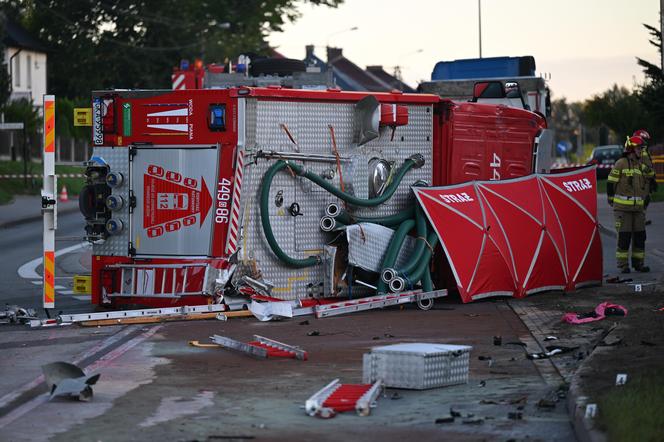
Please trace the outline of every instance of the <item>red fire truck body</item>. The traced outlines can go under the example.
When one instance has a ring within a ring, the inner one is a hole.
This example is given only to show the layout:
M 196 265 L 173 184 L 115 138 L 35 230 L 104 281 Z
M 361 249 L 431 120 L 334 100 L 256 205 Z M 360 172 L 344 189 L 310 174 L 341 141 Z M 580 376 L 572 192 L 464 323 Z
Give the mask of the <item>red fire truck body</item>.
M 352 217 L 385 217 L 413 209 L 412 185 L 443 185 L 477 179 L 504 179 L 536 172 L 536 153 L 547 123 L 540 115 L 519 109 L 473 103 L 458 103 L 423 94 L 347 92 L 242 87 L 222 90 L 206 89 L 175 91 L 102 91 L 93 93 L 93 156 L 87 167 L 87 184 L 81 195 L 81 209 L 87 221 L 87 237 L 93 244 L 92 271 L 92 304 L 167 306 L 204 304 L 228 295 L 262 293 L 283 300 L 368 293 L 365 284 L 358 286 L 348 276 L 347 246 L 339 246 L 339 231 L 325 232 L 320 228 L 328 204 L 343 206 Z M 390 199 L 371 207 L 347 204 L 303 174 L 305 170 L 336 189 L 363 199 L 377 198 L 388 187 L 398 185 Z M 284 254 L 300 262 L 311 258 L 315 263 L 296 265 L 277 254 L 268 232 Z M 274 173 L 277 162 L 286 164 Z M 401 166 L 410 169 L 400 176 Z

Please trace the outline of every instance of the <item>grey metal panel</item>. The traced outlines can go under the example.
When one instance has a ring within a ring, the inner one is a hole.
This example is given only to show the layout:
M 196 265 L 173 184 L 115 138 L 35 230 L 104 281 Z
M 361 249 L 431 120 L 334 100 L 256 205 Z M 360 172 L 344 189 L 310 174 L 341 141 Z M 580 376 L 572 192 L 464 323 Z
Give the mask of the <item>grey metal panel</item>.
M 346 230 L 346 235 L 349 246 L 348 255 L 348 261 L 353 265 L 370 271 L 377 272 L 381 272 L 381 264 L 390 242 L 395 232 L 390 228 L 375 224 L 365 223 L 360 223 L 355 225 L 349 226 Z M 411 259 L 412 252 L 415 247 L 416 240 L 407 235 L 400 249 L 394 267 L 397 269 L 403 268 Z
M 125 225 L 124 230 L 119 234 L 110 236 L 105 240 L 103 244 L 93 244 L 93 254 L 97 255 L 116 256 L 127 256 L 130 237 L 129 195 L 130 183 L 130 174 L 129 149 L 125 147 L 95 147 L 93 150 L 93 156 L 101 157 L 110 167 L 110 172 L 118 172 L 122 173 L 124 177 L 124 181 L 122 185 L 112 190 L 112 194 L 121 196 L 125 202 L 123 208 L 113 212 L 113 217 L 121 219 Z
M 394 214 L 415 204 L 410 185 L 419 180 L 432 181 L 432 108 L 428 105 L 409 105 L 409 123 L 396 129 L 393 141 L 391 128 L 382 128 L 378 138 L 360 147 L 353 143 L 354 133 L 353 103 L 290 102 L 248 98 L 246 109 L 246 159 L 241 202 L 241 217 L 242 235 L 238 257 L 244 268 L 257 268 L 263 279 L 275 285 L 271 295 L 283 299 L 297 299 L 320 293 L 325 276 L 321 265 L 303 269 L 294 269 L 287 267 L 275 257 L 264 239 L 259 210 L 259 191 L 264 173 L 278 160 L 255 157 L 259 150 L 271 151 L 333 154 L 329 125 L 333 125 L 339 156 L 353 158 L 348 162 L 342 162 L 342 173 L 346 190 L 352 189 L 355 195 L 364 198 L 368 196 L 368 163 L 371 158 L 377 157 L 393 161 L 398 168 L 406 158 L 416 153 L 422 153 L 427 160 L 423 167 L 409 171 L 402 184 L 388 202 L 376 208 L 350 208 L 351 213 L 364 216 L 378 216 Z M 294 178 L 285 170 L 277 174 L 271 187 L 269 213 L 275 237 L 283 249 L 293 257 L 300 258 L 321 253 L 325 244 L 334 239 L 337 234 L 320 232 L 319 223 L 328 202 L 341 202 L 334 196 L 301 178 Z M 331 183 L 340 188 L 336 162 L 304 161 L 304 167 L 318 174 L 330 169 L 336 171 Z M 292 201 L 299 204 L 303 215 L 293 217 L 287 211 Z M 284 200 L 281 212 L 274 204 L 274 198 L 279 189 L 283 191 Z M 284 123 L 297 143 L 297 147 L 292 143 L 282 128 Z
M 212 219 L 211 208 L 205 213 L 195 212 L 196 222 L 188 226 L 182 223 L 177 231 L 165 231 L 162 235 L 150 238 L 145 221 L 147 203 L 145 195 L 145 178 L 149 165 L 161 166 L 165 171 L 175 171 L 182 175 L 182 179 L 191 178 L 197 180 L 195 193 L 200 195 L 199 199 L 192 198 L 183 193 L 184 186 L 176 184 L 164 189 L 159 198 L 164 195 L 166 199 L 164 204 L 171 212 L 170 199 L 183 198 L 182 216 L 172 219 L 181 221 L 190 212 L 192 205 L 201 204 L 205 196 L 214 199 L 215 185 L 217 181 L 218 148 L 177 148 L 141 147 L 136 149 L 136 154 L 132 162 L 132 188 L 137 202 L 132 218 L 132 239 L 137 255 L 159 255 L 174 256 L 209 255 L 211 246 Z M 159 216 L 158 212 L 163 209 L 161 200 L 157 205 L 157 197 L 152 200 L 154 214 L 147 214 L 147 218 Z M 205 217 L 201 223 L 201 216 Z

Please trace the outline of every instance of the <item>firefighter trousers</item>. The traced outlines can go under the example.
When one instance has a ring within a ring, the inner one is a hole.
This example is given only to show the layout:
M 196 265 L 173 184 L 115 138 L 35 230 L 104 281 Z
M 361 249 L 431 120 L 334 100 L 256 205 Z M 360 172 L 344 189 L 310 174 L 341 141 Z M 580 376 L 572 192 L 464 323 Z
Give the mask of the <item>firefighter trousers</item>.
M 615 226 L 618 237 L 616 255 L 617 264 L 620 269 L 629 268 L 629 253 L 631 244 L 631 266 L 637 269 L 643 266 L 645 257 L 645 244 L 646 240 L 645 219 L 645 211 L 626 211 L 614 210 Z

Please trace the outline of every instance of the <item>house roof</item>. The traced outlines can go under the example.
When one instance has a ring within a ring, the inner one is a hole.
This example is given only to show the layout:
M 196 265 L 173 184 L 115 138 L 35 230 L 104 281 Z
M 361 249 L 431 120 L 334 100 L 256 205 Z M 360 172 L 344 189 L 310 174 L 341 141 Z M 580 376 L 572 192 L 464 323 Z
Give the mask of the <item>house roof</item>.
M 390 90 L 396 89 L 406 93 L 415 93 L 416 91 L 411 87 L 405 83 L 394 76 L 385 71 L 382 66 L 367 66 L 367 72 L 371 74 L 387 87 Z
M 3 41 L 4 44 L 9 47 L 15 47 L 32 50 L 38 52 L 47 52 L 43 44 L 36 38 L 32 35 L 22 26 L 17 22 L 10 18 L 5 16 L 4 19 L 0 17 L 3 22 L 5 34 Z
M 332 66 L 335 78 L 338 84 L 342 89 L 353 90 L 364 90 L 376 92 L 390 90 L 372 75 L 344 57 L 341 48 L 336 48 L 328 47 L 327 52 L 328 64 Z

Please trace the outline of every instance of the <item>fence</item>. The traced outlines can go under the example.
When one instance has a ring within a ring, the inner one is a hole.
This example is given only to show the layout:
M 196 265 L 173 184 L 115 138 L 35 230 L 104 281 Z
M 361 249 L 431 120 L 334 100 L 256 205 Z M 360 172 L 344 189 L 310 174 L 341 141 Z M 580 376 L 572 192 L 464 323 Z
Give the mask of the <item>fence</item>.
M 59 164 L 79 164 L 89 159 L 92 151 L 88 140 L 56 136 L 56 162 Z M 20 131 L 0 131 L 0 159 L 5 161 L 10 160 L 18 161 L 23 159 L 24 146 L 23 143 L 23 133 Z M 28 133 L 26 143 L 27 150 L 26 155 L 28 160 L 37 160 L 41 158 L 42 154 L 42 144 L 43 142 L 41 134 L 28 135 Z

